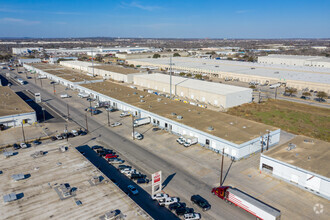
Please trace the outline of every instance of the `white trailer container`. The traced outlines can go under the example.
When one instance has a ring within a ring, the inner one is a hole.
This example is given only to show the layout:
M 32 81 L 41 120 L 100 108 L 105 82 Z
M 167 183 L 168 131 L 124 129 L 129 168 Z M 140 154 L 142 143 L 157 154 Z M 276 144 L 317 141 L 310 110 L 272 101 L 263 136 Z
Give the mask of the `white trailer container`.
M 150 122 L 150 117 L 144 117 L 146 118 L 142 118 L 134 120 L 134 127 L 137 127 L 143 125 L 151 123 Z
M 79 92 L 78 97 L 83 98 L 88 98 L 89 96 L 89 94 L 85 93 L 80 93 Z
M 198 142 L 198 138 L 197 137 L 193 137 L 189 136 L 190 137 L 185 138 L 185 143 L 183 145 L 186 147 L 188 147 L 194 144 L 197 144 Z
M 226 190 L 226 196 L 227 200 L 238 206 L 248 212 L 261 219 L 266 220 L 279 220 L 281 215 L 280 211 L 266 204 L 239 190 L 235 188 L 230 188 Z
M 275 83 L 277 84 L 273 84 L 269 86 L 270 89 L 274 89 L 280 87 L 281 85 L 281 83 Z

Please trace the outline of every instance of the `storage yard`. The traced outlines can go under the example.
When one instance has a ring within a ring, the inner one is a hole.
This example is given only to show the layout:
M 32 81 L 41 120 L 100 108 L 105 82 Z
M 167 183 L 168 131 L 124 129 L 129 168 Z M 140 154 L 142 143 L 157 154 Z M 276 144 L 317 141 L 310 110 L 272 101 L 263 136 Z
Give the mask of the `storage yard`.
M 328 199 L 330 199 L 330 183 L 329 179 L 330 175 L 330 171 L 327 166 L 330 159 L 329 143 L 315 139 L 312 139 L 305 136 L 298 136 L 288 142 L 261 155 L 260 164 L 260 169 L 270 173 L 275 176 L 297 185 L 314 193 L 319 194 Z
M 0 190 L 1 195 L 5 195 L 11 193 L 15 194 L 17 200 L 6 203 L 0 206 L 1 219 L 47 219 L 51 218 L 58 219 L 98 219 L 107 212 L 114 210 L 119 210 L 125 215 L 127 219 L 146 219 L 146 217 L 141 215 L 141 208 L 135 204 L 132 200 L 113 183 L 105 177 L 99 184 L 93 186 L 90 182 L 94 176 L 100 176 L 103 174 L 92 165 L 73 147 L 69 147 L 68 151 L 64 152 L 60 152 L 58 148 L 66 144 L 66 142 L 58 142 L 31 148 L 18 150 L 18 154 L 6 159 L 0 160 L 0 165 L 2 173 L 0 176 L 1 183 Z M 22 180 L 16 181 L 12 180 L 12 175 L 22 173 L 26 177 Z M 42 157 L 34 158 L 30 155 L 41 150 L 45 153 Z M 66 197 L 63 188 L 67 188 L 70 195 Z M 65 185 L 60 184 L 68 184 L 71 186 Z
M 329 116 L 330 114 L 330 110 L 325 108 L 321 108 L 282 100 L 269 100 L 260 104 L 254 103 L 247 104 L 236 107 L 229 109 L 228 114 L 237 116 L 251 120 L 263 123 L 281 128 L 281 129 L 291 133 L 304 135 L 315 138 L 330 142 L 329 128 L 330 120 Z
M 303 89 L 307 88 L 315 90 L 322 91 L 329 93 L 330 91 L 330 68 L 322 68 L 303 66 L 289 66 L 254 63 L 234 61 L 228 61 L 209 59 L 174 57 L 172 66 L 173 70 L 186 71 L 198 74 L 207 74 L 214 77 L 225 78 L 238 79 L 243 82 L 247 82 L 254 81 L 262 83 L 275 83 L 279 82 L 284 83 L 289 87 L 293 87 L 299 89 Z M 128 64 L 152 66 L 164 69 L 170 69 L 170 62 L 168 58 L 160 58 L 158 59 L 137 59 L 127 60 Z

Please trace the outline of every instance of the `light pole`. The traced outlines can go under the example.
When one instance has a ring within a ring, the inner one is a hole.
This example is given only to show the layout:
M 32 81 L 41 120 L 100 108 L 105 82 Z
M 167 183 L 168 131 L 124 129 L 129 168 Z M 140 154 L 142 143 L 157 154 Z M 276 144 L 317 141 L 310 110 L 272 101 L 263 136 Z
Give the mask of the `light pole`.
M 90 109 L 89 109 L 91 113 L 91 116 L 93 116 L 92 111 L 91 103 L 91 99 L 89 99 L 90 105 Z
M 43 121 L 45 124 L 45 108 L 42 107 L 43 115 Z
M 69 111 L 69 105 L 67 103 L 67 118 L 69 121 L 69 114 L 70 116 Z
M 263 134 L 261 137 L 261 153 L 263 153 Z
M 108 121 L 108 127 L 110 127 L 110 120 L 109 113 L 110 111 L 108 109 L 107 113 Z
M 224 154 L 224 149 L 223 147 L 222 155 L 221 166 L 220 181 L 220 186 L 222 186 L 223 182 L 222 183 L 223 169 Z
M 56 93 L 55 86 L 55 82 L 53 82 L 53 91 L 55 95 Z
M 65 129 L 66 137 L 67 143 L 68 141 L 68 137 L 69 135 L 68 134 L 67 125 L 65 125 Z
M 135 133 L 134 126 L 134 116 L 132 113 L 132 132 L 133 130 L 132 135 L 134 141 L 135 139 L 134 131 Z
M 269 129 L 268 131 L 267 144 L 266 149 L 268 152 L 269 145 L 270 133 Z
M 25 135 L 23 126 L 23 122 L 21 123 L 22 125 L 22 132 L 24 143 L 26 143 Z
M 85 114 L 86 128 L 87 133 L 88 131 L 88 124 L 87 117 L 87 113 Z

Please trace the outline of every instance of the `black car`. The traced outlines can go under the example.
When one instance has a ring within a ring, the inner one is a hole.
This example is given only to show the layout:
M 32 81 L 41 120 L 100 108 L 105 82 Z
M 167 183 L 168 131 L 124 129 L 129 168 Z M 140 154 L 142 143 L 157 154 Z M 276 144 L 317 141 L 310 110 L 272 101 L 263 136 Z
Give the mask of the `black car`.
M 131 175 L 130 179 L 134 180 L 135 179 L 145 178 L 146 176 L 142 174 L 133 174 L 135 173 L 131 174 Z
M 190 213 L 194 213 L 194 209 L 186 207 L 179 207 L 181 208 L 177 208 L 175 212 L 177 213 L 175 214 L 179 216 Z
M 85 131 L 81 131 L 80 134 L 82 136 L 87 135 L 87 132 Z
M 19 145 L 15 143 L 14 145 L 13 143 L 13 147 L 16 151 L 17 150 L 21 148 Z
M 93 148 L 91 149 L 95 150 L 99 149 L 103 149 L 103 147 L 98 145 L 95 145 L 91 147 Z
M 119 165 L 118 168 L 120 170 L 127 168 L 131 168 L 131 166 L 127 165 Z
M 138 178 L 137 180 L 137 184 L 148 184 L 149 182 L 149 180 L 145 178 Z
M 180 208 L 185 208 L 186 207 L 185 203 L 177 202 L 176 203 L 170 204 L 169 207 L 170 210 L 176 210 Z
M 320 102 L 326 102 L 326 100 L 322 98 L 316 98 L 313 100 Z
M 36 140 L 32 142 L 34 143 L 32 144 L 36 145 L 40 145 L 42 143 L 40 141 Z
M 191 198 L 192 203 L 195 204 L 196 204 L 204 210 L 202 211 L 206 211 L 210 209 L 211 207 L 211 206 L 208 202 L 208 201 L 204 199 L 204 198 L 199 195 L 193 195 Z
M 54 141 L 58 140 L 57 139 L 55 136 L 51 136 L 51 140 Z

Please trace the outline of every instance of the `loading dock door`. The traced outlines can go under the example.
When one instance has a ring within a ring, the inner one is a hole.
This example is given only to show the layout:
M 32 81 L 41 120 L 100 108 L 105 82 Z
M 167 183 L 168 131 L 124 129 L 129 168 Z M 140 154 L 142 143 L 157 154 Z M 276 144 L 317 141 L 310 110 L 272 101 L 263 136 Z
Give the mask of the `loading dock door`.
M 273 172 L 273 167 L 272 167 L 268 165 L 263 163 L 262 166 L 262 170 L 266 172 L 271 173 Z
M 308 174 L 307 175 L 306 184 L 305 186 L 315 191 L 319 192 L 321 179 L 315 176 Z

